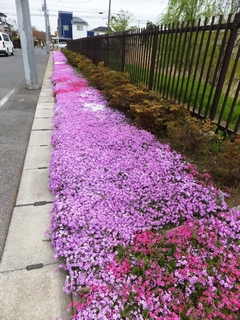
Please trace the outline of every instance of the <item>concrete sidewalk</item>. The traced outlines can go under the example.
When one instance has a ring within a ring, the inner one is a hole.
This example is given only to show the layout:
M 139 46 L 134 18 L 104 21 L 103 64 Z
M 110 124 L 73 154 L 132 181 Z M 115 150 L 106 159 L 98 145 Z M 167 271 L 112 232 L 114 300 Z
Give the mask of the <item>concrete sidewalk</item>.
M 52 94 L 52 89 L 51 78 L 53 70 L 53 63 L 52 56 L 50 55 L 36 109 L 35 116 L 32 128 L 18 195 L 14 209 L 7 239 L 0 267 L 0 319 L 7 320 L 30 320 L 70 319 L 70 314 L 67 313 L 68 304 L 71 302 L 71 297 L 64 293 L 63 289 L 65 278 L 65 274 L 58 270 L 58 262 L 52 259 L 54 254 L 49 242 L 44 236 L 45 231 L 49 228 L 50 220 L 49 213 L 53 200 L 53 196 L 48 189 L 49 169 L 49 163 L 51 151 L 50 139 L 52 130 L 52 120 L 54 101 Z

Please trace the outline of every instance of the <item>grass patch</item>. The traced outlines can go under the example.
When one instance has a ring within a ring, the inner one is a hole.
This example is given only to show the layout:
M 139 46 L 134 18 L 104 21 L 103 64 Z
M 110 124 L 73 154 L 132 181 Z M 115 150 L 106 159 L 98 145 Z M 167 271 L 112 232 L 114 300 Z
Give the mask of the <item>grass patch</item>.
M 173 100 L 186 106 L 191 110 L 205 116 L 206 118 L 210 116 L 211 107 L 216 90 L 210 84 L 206 84 L 191 77 L 179 77 L 178 79 L 175 77 L 155 72 L 153 82 L 153 90 L 159 92 L 164 98 Z M 149 82 L 150 72 L 148 69 L 135 65 L 126 64 L 125 71 L 129 73 L 130 78 L 135 84 L 143 83 L 147 85 Z M 234 98 L 228 95 L 221 121 L 227 123 Z M 240 104 L 240 100 L 237 100 L 231 119 L 229 127 L 233 130 L 236 125 L 239 116 Z M 224 102 L 226 93 L 222 91 L 220 97 L 216 114 L 215 121 L 217 124 Z

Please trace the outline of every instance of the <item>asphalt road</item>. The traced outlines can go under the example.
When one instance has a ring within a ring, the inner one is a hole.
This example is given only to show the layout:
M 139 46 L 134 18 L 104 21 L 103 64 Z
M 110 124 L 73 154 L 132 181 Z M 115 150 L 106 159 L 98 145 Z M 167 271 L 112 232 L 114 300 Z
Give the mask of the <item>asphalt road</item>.
M 0 260 L 1 260 L 8 231 L 21 177 L 22 170 L 27 149 L 30 133 L 40 90 L 30 90 L 26 89 L 26 85 L 22 55 L 22 50 L 16 49 L 14 56 L 7 57 L 0 54 Z M 37 48 L 35 50 L 39 83 L 41 86 L 49 57 L 45 49 Z

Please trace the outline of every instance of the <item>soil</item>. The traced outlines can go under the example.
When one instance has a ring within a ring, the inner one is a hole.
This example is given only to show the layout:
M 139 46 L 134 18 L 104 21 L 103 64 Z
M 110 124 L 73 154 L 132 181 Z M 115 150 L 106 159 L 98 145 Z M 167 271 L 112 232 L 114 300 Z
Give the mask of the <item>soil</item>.
M 240 188 L 232 188 L 228 193 L 231 195 L 227 198 L 225 198 L 226 203 L 227 203 L 230 208 L 233 207 L 240 206 Z
M 227 193 L 229 196 L 224 198 L 224 199 L 227 204 L 229 208 L 240 206 L 240 183 L 236 186 L 237 185 L 228 186 L 224 187 L 224 182 L 219 180 L 215 177 L 213 180 L 216 186 L 221 190 Z M 185 156 L 187 161 L 191 163 L 196 165 L 200 173 L 201 172 L 210 172 L 211 174 L 211 167 L 212 167 L 211 163 L 206 163 L 203 158 L 202 160 L 201 158 L 195 159 L 189 154 L 186 153 L 181 155 Z M 164 138 L 166 139 L 160 139 L 161 143 L 167 143 L 171 145 L 171 140 Z

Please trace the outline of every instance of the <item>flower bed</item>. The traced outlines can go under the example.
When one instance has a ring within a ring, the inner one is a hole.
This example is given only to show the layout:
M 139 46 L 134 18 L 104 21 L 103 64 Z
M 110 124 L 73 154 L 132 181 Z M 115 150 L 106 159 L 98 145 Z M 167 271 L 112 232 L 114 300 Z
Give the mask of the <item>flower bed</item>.
M 61 52 L 53 52 L 53 58 L 55 63 L 52 79 L 56 101 L 54 112 L 49 188 L 56 197 L 51 212 L 51 243 L 55 250 L 55 259 L 63 258 L 60 267 L 68 272 L 64 288 L 67 293 L 72 293 L 77 297 L 73 304 L 75 310 L 74 319 L 229 319 L 238 319 L 240 306 L 239 234 L 240 230 L 240 212 L 234 209 L 229 210 L 211 181 L 209 175 L 202 176 L 200 181 L 195 167 L 189 164 L 177 153 L 171 150 L 169 146 L 159 143 L 153 135 L 132 125 L 120 112 L 110 109 L 99 91 L 88 86 L 87 81 L 69 66 L 65 57 Z

